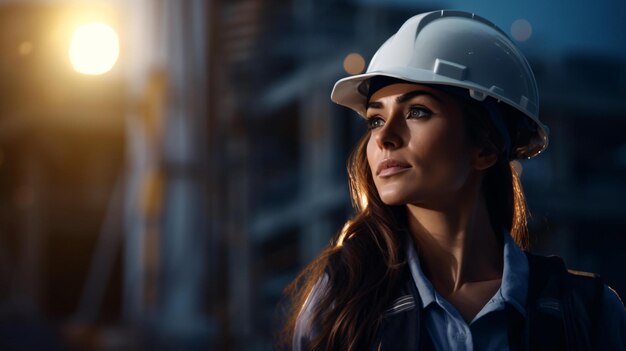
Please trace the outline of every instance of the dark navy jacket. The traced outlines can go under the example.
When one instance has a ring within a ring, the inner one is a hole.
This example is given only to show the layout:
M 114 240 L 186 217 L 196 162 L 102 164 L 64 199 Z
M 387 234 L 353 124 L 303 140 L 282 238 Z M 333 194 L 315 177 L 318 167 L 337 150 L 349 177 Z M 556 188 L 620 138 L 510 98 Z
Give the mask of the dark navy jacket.
M 597 275 L 581 272 L 567 271 L 561 259 L 555 256 L 547 257 L 527 253 L 530 268 L 528 301 L 527 306 L 528 315 L 525 319 L 513 306 L 507 306 L 509 350 L 626 350 L 626 313 L 623 305 L 615 293 L 608 288 Z M 391 306 L 385 313 L 380 331 L 373 350 L 386 351 L 432 350 L 433 346 L 422 319 L 422 305 L 418 292 L 411 278 L 407 282 Z

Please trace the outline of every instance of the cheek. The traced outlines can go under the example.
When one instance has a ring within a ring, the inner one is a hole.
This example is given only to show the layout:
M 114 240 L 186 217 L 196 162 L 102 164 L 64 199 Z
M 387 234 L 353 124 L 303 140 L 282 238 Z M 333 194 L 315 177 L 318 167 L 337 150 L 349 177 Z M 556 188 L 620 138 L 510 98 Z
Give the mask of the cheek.
M 459 152 L 448 156 L 445 162 L 441 162 L 439 169 L 437 170 L 439 174 L 439 178 L 442 183 L 442 188 L 446 184 L 455 189 L 461 186 L 465 181 L 470 171 L 469 163 L 467 158 Z
M 422 130 L 416 133 L 414 140 L 416 144 L 415 149 L 424 157 L 435 157 L 452 161 L 467 155 L 468 147 L 465 132 L 462 125 L 449 120 L 427 130 Z
M 407 146 L 407 150 L 412 160 L 419 169 L 428 173 L 434 171 L 440 166 L 442 162 L 446 162 L 447 155 L 451 154 L 449 136 L 443 134 L 441 130 L 430 128 L 426 130 L 419 130 L 413 131 L 409 142 Z
M 457 126 L 451 126 L 447 125 L 436 129 L 431 129 L 427 132 L 418 133 L 412 138 L 410 147 L 415 163 L 419 165 L 419 170 L 432 186 L 438 187 L 447 184 L 457 186 L 460 179 L 464 179 L 466 175 L 470 161 L 470 157 L 469 148 L 466 144 L 466 138 L 463 130 Z
M 377 146 L 373 138 L 371 137 L 370 137 L 366 148 L 367 160 L 371 171 L 373 174 L 376 168 L 376 163 L 375 154 L 377 150 Z

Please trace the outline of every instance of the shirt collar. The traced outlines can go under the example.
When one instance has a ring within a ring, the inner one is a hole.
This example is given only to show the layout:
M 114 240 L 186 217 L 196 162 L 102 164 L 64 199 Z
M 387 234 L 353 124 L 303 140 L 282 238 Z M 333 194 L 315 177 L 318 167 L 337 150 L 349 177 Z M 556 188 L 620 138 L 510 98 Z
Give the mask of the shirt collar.
M 504 235 L 504 261 L 502 283 L 499 291 L 505 302 L 510 304 L 514 307 L 525 317 L 526 311 L 525 307 L 527 298 L 529 270 L 528 260 L 526 256 L 519 246 L 515 243 L 509 232 L 505 230 Z
M 418 256 L 414 246 L 414 242 L 408 233 L 409 237 L 407 241 L 407 257 L 410 271 L 423 304 L 424 308 L 428 306 L 435 301 L 435 290 L 432 284 L 422 271 Z
M 501 286 L 496 295 L 502 298 L 504 302 L 513 306 L 522 316 L 526 316 L 525 304 L 527 297 L 528 279 L 529 269 L 527 259 L 520 247 L 514 241 L 509 232 L 505 230 L 503 233 L 504 238 L 503 259 L 503 270 Z M 424 308 L 436 301 L 437 293 L 432 284 L 422 271 L 417 253 L 413 244 L 413 240 L 409 237 L 407 248 L 407 257 L 410 271 L 423 304 Z

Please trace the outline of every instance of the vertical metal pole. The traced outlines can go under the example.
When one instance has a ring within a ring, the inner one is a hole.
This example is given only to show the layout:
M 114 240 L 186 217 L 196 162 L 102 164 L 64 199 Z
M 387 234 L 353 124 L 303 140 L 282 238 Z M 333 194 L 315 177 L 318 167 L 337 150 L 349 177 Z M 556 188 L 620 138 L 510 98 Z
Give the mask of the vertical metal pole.
M 226 153 L 229 165 L 227 209 L 226 216 L 227 220 L 226 235 L 228 235 L 228 251 L 229 301 L 229 327 L 231 336 L 230 345 L 234 350 L 248 350 L 256 343 L 252 339 L 252 305 L 251 286 L 253 277 L 250 271 L 251 267 L 251 255 L 250 238 L 247 225 L 248 221 L 248 211 L 249 205 L 247 200 L 248 190 L 248 171 L 246 163 L 248 156 L 248 149 L 245 137 L 239 133 L 233 133 L 236 127 L 232 126 L 230 130 Z M 232 105 L 229 110 L 232 111 Z
M 140 210 L 141 185 L 150 162 L 151 153 L 144 128 L 141 124 L 140 117 L 129 113 L 127 117 L 127 135 L 128 169 L 126 175 L 124 187 L 125 198 L 123 206 L 124 210 L 124 231 L 125 235 L 124 248 L 123 304 L 122 308 L 123 318 L 129 322 L 141 322 L 143 317 L 143 286 L 144 270 L 143 263 L 145 224 L 144 218 Z
M 208 176 L 204 151 L 207 147 L 206 122 L 206 61 L 205 2 L 201 0 L 167 1 L 166 17 L 169 21 L 168 52 L 167 64 L 170 75 L 170 86 L 163 147 L 166 176 L 165 183 L 165 200 L 163 212 L 162 242 L 161 307 L 158 318 L 161 330 L 175 338 L 198 339 L 208 338 L 211 327 L 204 310 L 205 270 L 205 255 L 207 242 L 206 183 Z
M 310 45 L 302 45 L 298 50 L 301 54 L 300 60 L 302 67 L 307 67 L 308 71 L 304 78 L 310 86 L 304 89 L 299 101 L 301 107 L 299 112 L 301 149 L 300 195 L 302 199 L 315 199 L 309 203 L 314 207 L 307 210 L 308 215 L 301 218 L 300 228 L 301 232 L 300 251 L 302 265 L 306 264 L 312 260 L 326 244 L 332 233 L 331 223 L 324 216 L 326 209 L 322 208 L 316 199 L 330 187 L 335 186 L 331 175 L 333 152 L 328 152 L 332 146 L 332 135 L 333 121 L 329 119 L 329 114 L 323 109 L 327 104 L 327 92 L 320 94 L 321 89 L 316 81 L 314 53 Z M 296 8 L 296 15 L 304 30 L 305 36 L 304 41 L 313 42 L 314 19 L 314 2 L 307 0 L 300 0 L 294 4 Z

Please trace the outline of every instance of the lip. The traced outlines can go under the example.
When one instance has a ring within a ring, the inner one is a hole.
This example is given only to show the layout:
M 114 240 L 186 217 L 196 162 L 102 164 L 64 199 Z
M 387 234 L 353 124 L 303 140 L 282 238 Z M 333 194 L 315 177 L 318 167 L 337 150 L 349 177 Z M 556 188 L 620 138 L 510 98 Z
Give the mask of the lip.
M 382 177 L 388 177 L 404 171 L 412 167 L 410 165 L 404 162 L 389 158 L 387 158 L 382 161 L 379 164 L 376 171 L 376 175 Z

